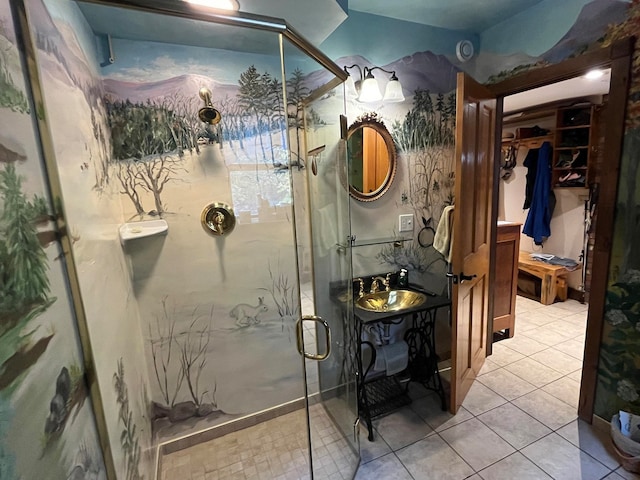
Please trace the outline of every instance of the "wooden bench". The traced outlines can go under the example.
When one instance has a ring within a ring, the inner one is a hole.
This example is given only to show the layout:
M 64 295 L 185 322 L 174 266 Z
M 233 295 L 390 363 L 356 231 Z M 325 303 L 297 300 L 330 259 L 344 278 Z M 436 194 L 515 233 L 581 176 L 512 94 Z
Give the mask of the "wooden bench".
M 556 297 L 562 301 L 566 301 L 568 293 L 567 275 L 578 268 L 579 266 L 569 268 L 564 266 L 548 264 L 548 263 L 532 259 L 529 252 L 520 251 L 519 256 L 518 269 L 529 274 L 541 279 L 541 295 L 540 302 L 544 305 L 550 305 L 555 301 Z

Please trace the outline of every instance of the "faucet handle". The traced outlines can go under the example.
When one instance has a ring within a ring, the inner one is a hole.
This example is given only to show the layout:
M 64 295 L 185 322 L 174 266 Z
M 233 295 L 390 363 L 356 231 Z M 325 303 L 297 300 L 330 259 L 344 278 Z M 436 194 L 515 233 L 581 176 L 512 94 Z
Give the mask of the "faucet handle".
M 390 283 L 392 272 L 386 274 L 385 281 L 384 286 L 385 284 L 386 291 L 390 291 Z
M 378 291 L 379 286 L 378 279 L 376 276 L 372 276 L 372 281 L 370 289 L 370 293 L 377 293 Z
M 358 298 L 364 296 L 364 282 L 362 278 L 359 277 L 354 279 L 355 282 L 359 282 L 359 285 Z

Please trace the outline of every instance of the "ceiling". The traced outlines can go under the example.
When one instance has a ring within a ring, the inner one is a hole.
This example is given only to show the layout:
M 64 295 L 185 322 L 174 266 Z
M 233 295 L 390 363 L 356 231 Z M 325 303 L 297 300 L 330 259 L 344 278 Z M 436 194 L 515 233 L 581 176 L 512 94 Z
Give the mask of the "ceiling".
M 606 69 L 602 77 L 596 80 L 590 80 L 583 77 L 576 77 L 572 79 L 559 82 L 513 95 L 504 98 L 504 102 L 503 111 L 507 114 L 510 112 L 518 112 L 534 106 L 543 105 L 555 102 L 562 100 L 583 98 L 607 94 L 609 90 L 610 78 L 610 69 Z
M 480 32 L 525 9 L 530 8 L 542 0 L 402 0 L 402 6 L 398 9 L 398 3 L 384 0 L 239 0 L 242 12 L 277 18 L 285 18 L 290 25 L 317 46 L 347 18 L 344 6 L 351 10 L 427 24 L 443 28 Z M 227 50 L 269 54 L 277 50 L 277 37 L 263 30 L 247 29 L 239 30 L 229 26 L 219 25 L 212 29 L 209 23 L 180 18 L 171 17 L 123 8 L 115 8 L 89 2 L 78 1 L 81 10 L 96 34 L 109 34 L 116 38 L 165 42 L 169 39 L 173 43 L 206 47 L 213 46 Z M 563 99 L 585 97 L 608 93 L 609 75 L 597 81 L 590 81 L 579 78 L 507 97 L 504 104 L 504 112 L 516 112 L 535 105 L 541 105 Z M 180 0 L 154 0 L 159 3 L 169 4 Z M 148 0 L 132 0 L 129 4 L 144 3 Z
M 538 4 L 541 0 L 406 0 L 392 2 L 386 0 L 239 0 L 241 12 L 260 15 L 281 19 L 286 19 L 287 23 L 314 45 L 319 45 L 339 26 L 347 19 L 350 10 L 454 30 L 463 30 L 474 33 L 479 33 L 526 9 Z M 168 32 L 181 38 L 179 22 L 162 29 L 157 28 L 154 22 L 148 22 L 147 15 L 128 10 L 123 16 L 122 9 L 115 9 L 80 0 L 79 5 L 96 33 L 109 33 L 115 37 L 138 39 L 159 37 L 158 42 Z M 184 22 L 184 38 L 190 33 L 193 38 L 192 26 Z M 134 0 L 130 2 L 118 2 L 122 4 L 151 4 L 146 0 Z M 158 0 L 157 3 L 167 5 L 183 0 Z M 199 35 L 203 43 L 206 41 L 206 35 Z M 255 44 L 259 45 L 263 39 L 259 39 Z
M 480 33 L 488 28 L 501 22 L 506 19 L 541 2 L 542 0 L 405 0 L 398 1 L 380 0 L 348 0 L 348 8 L 352 10 L 428 25 L 455 30 L 464 30 L 475 33 Z

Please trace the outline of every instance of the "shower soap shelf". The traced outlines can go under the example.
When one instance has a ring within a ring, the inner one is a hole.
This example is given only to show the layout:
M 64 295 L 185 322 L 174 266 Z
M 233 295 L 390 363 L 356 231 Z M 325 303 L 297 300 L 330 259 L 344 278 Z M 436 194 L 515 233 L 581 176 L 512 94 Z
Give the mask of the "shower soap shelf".
M 124 246 L 127 241 L 140 238 L 162 234 L 166 234 L 168 230 L 168 223 L 164 220 L 160 219 L 158 220 L 152 220 L 133 222 L 122 224 L 119 228 L 119 233 L 121 244 Z

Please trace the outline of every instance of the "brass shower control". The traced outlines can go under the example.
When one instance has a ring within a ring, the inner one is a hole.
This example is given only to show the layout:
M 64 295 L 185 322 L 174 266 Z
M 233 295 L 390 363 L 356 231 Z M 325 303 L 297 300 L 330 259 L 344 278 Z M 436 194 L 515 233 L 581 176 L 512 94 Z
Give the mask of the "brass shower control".
M 227 235 L 233 231 L 236 223 L 236 219 L 232 207 L 224 203 L 217 202 L 206 205 L 201 214 L 201 223 L 204 230 L 209 234 L 215 236 L 220 236 Z

